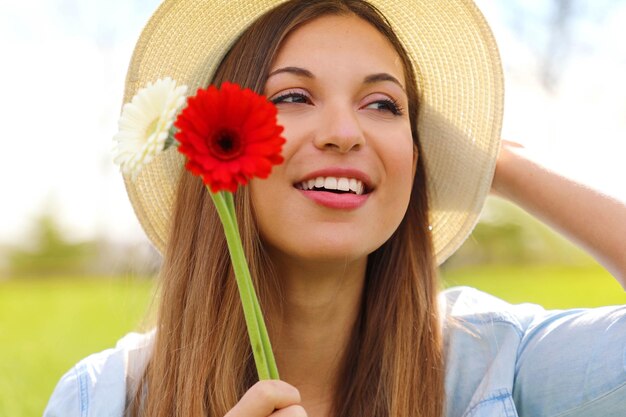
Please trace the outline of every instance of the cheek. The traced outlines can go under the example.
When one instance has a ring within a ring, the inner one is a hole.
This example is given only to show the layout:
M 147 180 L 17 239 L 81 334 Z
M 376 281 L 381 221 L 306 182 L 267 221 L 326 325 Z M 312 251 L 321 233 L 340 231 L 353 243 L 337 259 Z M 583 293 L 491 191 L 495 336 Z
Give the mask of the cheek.
M 395 141 L 397 145 L 393 147 L 386 147 L 386 152 L 384 158 L 385 169 L 389 186 L 390 193 L 385 196 L 386 200 L 385 205 L 387 205 L 386 214 L 388 221 L 387 226 L 395 230 L 399 225 L 406 213 L 410 200 L 414 179 L 416 155 L 413 144 L 412 139 L 410 141 L 403 137 L 404 140 Z
M 399 224 L 399 222 L 404 216 L 409 204 L 414 178 L 413 163 L 413 158 L 406 158 L 406 156 L 397 158 L 389 179 L 394 183 L 393 192 L 391 196 L 394 211 L 393 216 Z
M 292 115 L 282 115 L 279 111 L 277 119 L 278 124 L 284 128 L 282 135 L 286 141 L 283 146 L 281 153 L 285 160 L 286 161 L 293 155 L 304 138 L 308 137 L 310 129 L 309 124 L 306 119 L 296 117 Z
M 252 179 L 249 184 L 250 197 L 255 220 L 261 236 L 264 240 L 268 239 L 272 240 L 272 234 L 281 229 L 281 219 L 285 217 L 285 211 L 289 210 L 289 203 L 284 200 L 286 189 L 283 171 L 283 165 L 273 166 L 272 172 L 267 179 Z
M 406 139 L 406 132 L 400 140 L 394 141 L 397 146 L 390 147 L 386 147 L 385 152 L 384 162 L 386 166 L 386 170 L 391 180 L 397 185 L 396 189 L 403 194 L 409 193 L 412 185 L 414 176 L 417 159 L 417 152 L 416 148 L 413 144 L 412 139 Z
M 270 176 L 266 179 L 252 179 L 249 185 L 251 200 L 256 219 L 260 227 L 264 224 L 266 224 L 272 220 L 272 216 L 267 215 L 277 208 L 272 205 L 276 203 L 270 196 L 274 195 L 276 185 L 272 178 L 277 170 L 277 167 L 274 167 Z

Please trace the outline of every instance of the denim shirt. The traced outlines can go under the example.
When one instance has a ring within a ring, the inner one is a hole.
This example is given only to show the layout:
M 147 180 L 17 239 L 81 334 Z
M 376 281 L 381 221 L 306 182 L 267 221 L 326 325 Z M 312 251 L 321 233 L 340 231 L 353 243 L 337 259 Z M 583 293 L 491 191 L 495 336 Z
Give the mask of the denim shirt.
M 547 311 L 535 304 L 512 305 L 475 289 L 460 287 L 441 292 L 440 301 L 444 326 L 444 345 L 446 361 L 446 417 L 626 417 L 626 306 Z M 150 353 L 155 331 L 145 334 L 131 333 L 119 341 L 116 347 L 87 357 L 63 376 L 55 389 L 43 417 L 122 417 L 125 409 L 127 387 L 133 388 L 143 371 Z

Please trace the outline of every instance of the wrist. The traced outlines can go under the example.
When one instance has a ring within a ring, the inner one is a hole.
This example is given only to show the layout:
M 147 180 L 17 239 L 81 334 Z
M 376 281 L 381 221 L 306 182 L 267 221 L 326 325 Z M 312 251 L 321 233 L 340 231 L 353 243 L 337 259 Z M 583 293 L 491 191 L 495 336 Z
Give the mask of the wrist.
M 499 155 L 496 162 L 496 166 L 491 189 L 492 194 L 501 197 L 509 199 L 514 193 L 515 185 L 523 174 L 520 166 L 526 158 L 521 155 L 524 148 L 520 144 L 513 142 L 503 140 Z

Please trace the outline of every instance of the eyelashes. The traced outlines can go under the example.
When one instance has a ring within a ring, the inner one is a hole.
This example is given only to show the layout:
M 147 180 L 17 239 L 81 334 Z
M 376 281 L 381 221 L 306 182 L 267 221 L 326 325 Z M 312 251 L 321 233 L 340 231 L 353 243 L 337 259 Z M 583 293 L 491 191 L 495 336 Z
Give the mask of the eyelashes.
M 384 98 L 369 103 L 362 108 L 364 108 L 376 110 L 382 112 L 386 112 L 396 116 L 402 116 L 404 113 L 404 109 L 395 99 L 389 98 Z M 275 106 L 283 103 L 304 104 L 312 104 L 311 98 L 306 94 L 300 91 L 288 91 L 280 94 L 270 100 Z
M 305 94 L 301 92 L 293 91 L 289 91 L 282 93 L 276 97 L 270 100 L 273 104 L 277 105 L 281 103 L 291 103 L 310 104 L 311 102 L 310 98 Z
M 375 101 L 367 106 L 368 108 L 373 105 L 377 105 L 376 110 L 383 111 L 387 111 L 393 114 L 393 115 L 400 116 L 404 114 L 404 109 L 396 100 L 389 98 L 383 99 Z

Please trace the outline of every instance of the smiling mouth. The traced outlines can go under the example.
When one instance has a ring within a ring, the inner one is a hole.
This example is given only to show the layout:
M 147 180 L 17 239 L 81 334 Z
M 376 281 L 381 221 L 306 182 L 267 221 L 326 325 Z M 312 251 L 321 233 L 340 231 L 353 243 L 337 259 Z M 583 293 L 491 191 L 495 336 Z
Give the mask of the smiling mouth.
M 294 185 L 297 189 L 305 191 L 324 191 L 339 194 L 352 194 L 359 195 L 366 194 L 369 192 L 363 182 L 355 178 L 339 177 L 318 177 L 297 183 Z

